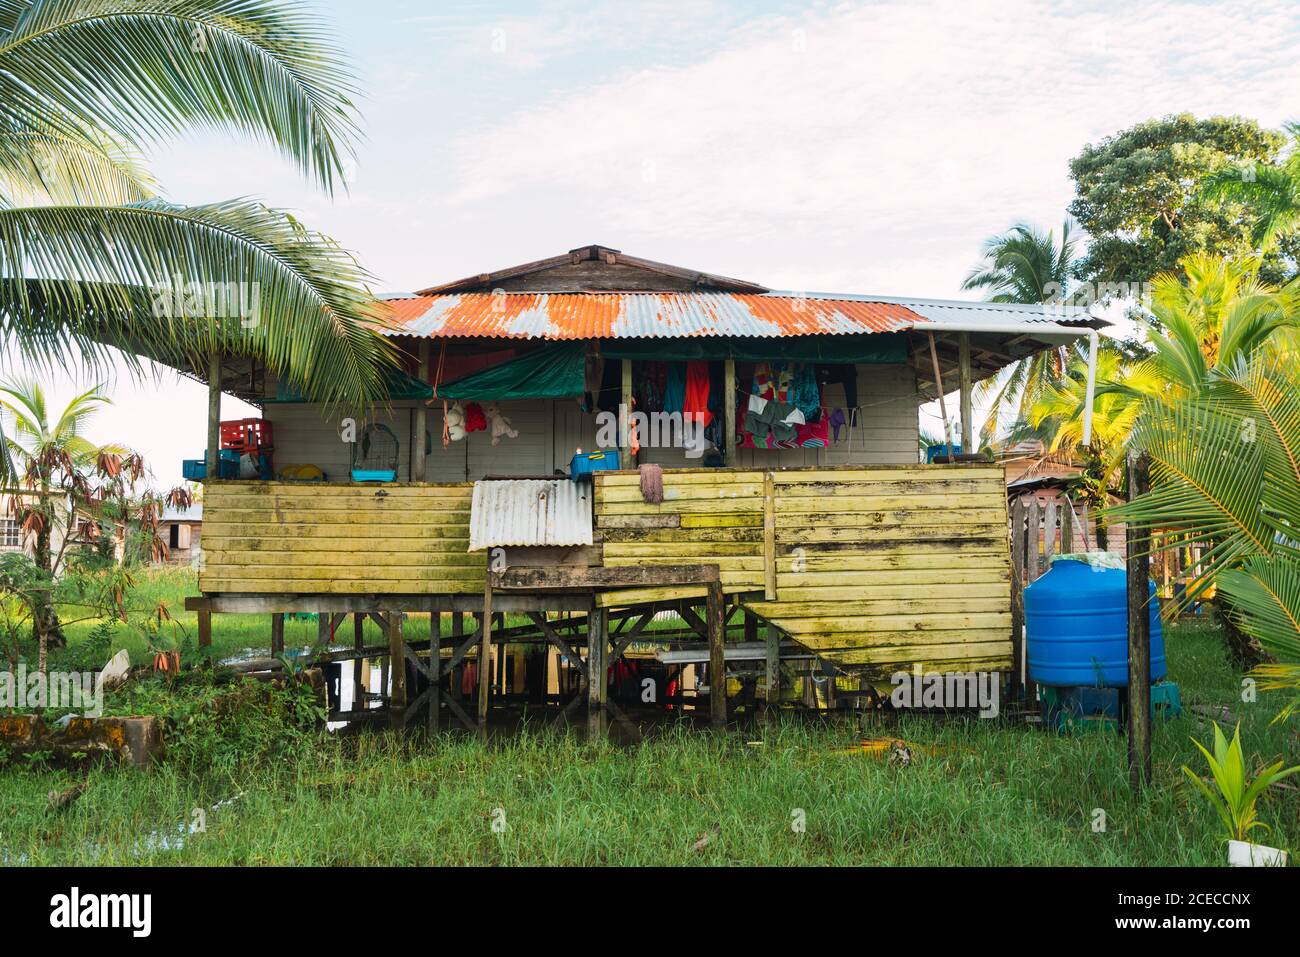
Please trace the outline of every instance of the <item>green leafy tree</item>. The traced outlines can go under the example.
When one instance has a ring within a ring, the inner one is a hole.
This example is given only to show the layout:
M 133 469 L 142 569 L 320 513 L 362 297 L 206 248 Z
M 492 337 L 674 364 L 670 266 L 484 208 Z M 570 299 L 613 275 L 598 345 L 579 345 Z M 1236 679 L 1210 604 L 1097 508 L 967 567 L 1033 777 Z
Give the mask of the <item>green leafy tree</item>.
M 384 321 L 365 286 L 369 277 L 346 250 L 282 212 L 245 198 L 184 207 L 163 200 L 139 159 L 144 149 L 194 128 L 225 129 L 271 143 L 328 193 L 337 186 L 357 135 L 354 82 L 334 41 L 311 11 L 284 0 L 0 0 L 0 339 L 31 360 L 55 365 L 106 360 L 116 346 L 134 363 L 141 354 L 206 376 L 207 357 L 217 350 L 250 356 L 289 379 L 307 397 L 357 407 L 383 395 L 383 372 L 395 362 L 392 348 L 377 328 Z
M 1144 283 L 1158 274 L 1178 271 L 1180 262 L 1196 252 L 1232 257 L 1253 250 L 1252 228 L 1256 219 L 1243 197 L 1207 192 L 1201 185 L 1210 177 L 1275 166 L 1285 137 L 1241 116 L 1200 119 L 1185 113 L 1142 122 L 1086 148 L 1069 163 L 1077 194 L 1068 211 L 1090 237 L 1089 248 L 1077 267 L 1080 278 L 1104 283 Z M 1292 276 L 1290 264 L 1280 252 L 1272 252 L 1263 264 L 1263 277 L 1276 282 Z
M 1043 232 L 1019 222 L 1008 231 L 985 241 L 983 262 L 972 270 L 963 283 L 963 289 L 984 291 L 988 302 L 1038 304 L 1063 301 L 1069 294 L 1075 262 L 1075 244 L 1068 220 L 1062 227 L 1059 246 L 1052 232 Z M 998 376 L 979 382 L 976 396 L 990 401 L 990 411 L 981 428 L 982 443 L 986 444 L 992 440 L 1008 410 L 1019 420 L 1027 419 L 1029 410 L 1048 388 L 1060 381 L 1070 360 L 1070 348 L 1061 347 L 1043 351 L 1019 360 Z
M 0 384 L 0 408 L 13 419 L 13 437 L 9 444 L 16 462 L 19 483 L 28 492 L 11 495 L 10 501 L 20 525 L 34 541 L 33 563 L 52 581 L 61 568 L 80 513 L 86 515 L 93 504 L 105 498 L 92 484 L 93 476 L 114 477 L 127 450 L 117 445 L 96 445 L 83 434 L 92 417 L 110 401 L 94 387 L 74 397 L 56 419 L 51 418 L 44 391 L 33 381 Z M 63 637 L 54 605 L 48 594 L 36 605 L 32 626 L 40 645 L 42 662 L 49 643 L 62 644 Z
M 1275 165 L 1247 163 L 1225 167 L 1209 175 L 1204 182 L 1204 191 L 1208 198 L 1246 204 L 1251 214 L 1251 240 L 1260 250 L 1272 250 L 1300 231 L 1300 124 L 1291 123 L 1284 126 L 1289 139 L 1285 156 Z

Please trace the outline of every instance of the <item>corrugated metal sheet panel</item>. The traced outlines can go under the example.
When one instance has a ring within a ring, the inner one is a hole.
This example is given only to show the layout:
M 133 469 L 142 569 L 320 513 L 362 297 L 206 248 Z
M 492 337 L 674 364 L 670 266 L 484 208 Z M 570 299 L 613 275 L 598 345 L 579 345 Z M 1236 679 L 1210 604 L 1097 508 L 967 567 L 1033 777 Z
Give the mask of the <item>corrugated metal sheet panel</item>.
M 913 310 L 900 304 L 792 295 L 663 292 L 659 293 L 473 293 L 388 299 L 394 321 L 409 335 L 436 337 L 473 337 L 565 340 L 603 338 L 672 338 L 696 336 L 744 336 L 767 337 L 904 331 L 925 320 Z
M 554 546 L 593 545 L 591 485 L 563 478 L 552 480 L 535 480 L 527 479 L 479 481 L 475 483 L 472 495 L 469 551 L 495 547 Z

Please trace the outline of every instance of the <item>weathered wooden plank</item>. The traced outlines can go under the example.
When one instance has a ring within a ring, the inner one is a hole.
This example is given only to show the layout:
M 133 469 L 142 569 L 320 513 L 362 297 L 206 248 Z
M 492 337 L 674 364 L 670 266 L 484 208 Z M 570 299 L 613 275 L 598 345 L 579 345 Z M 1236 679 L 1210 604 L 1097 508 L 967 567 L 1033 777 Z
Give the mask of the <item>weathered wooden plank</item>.
M 924 598 L 884 598 L 877 600 L 863 596 L 872 594 L 860 592 L 857 600 L 845 599 L 826 601 L 797 601 L 787 599 L 783 591 L 781 600 L 776 602 L 752 602 L 748 605 L 764 617 L 779 618 L 783 626 L 796 619 L 818 618 L 833 619 L 837 615 L 871 616 L 914 615 L 919 626 L 939 609 L 950 608 L 958 609 L 965 614 L 1005 612 L 1009 606 L 1010 596 L 1008 588 L 1001 588 L 996 592 L 973 592 L 940 604 Z
M 777 599 L 778 586 L 776 550 L 776 503 L 775 486 L 773 473 L 769 471 L 765 476 L 764 488 L 763 535 L 763 556 L 765 597 L 769 600 Z
M 710 514 L 754 512 L 761 513 L 764 501 L 760 495 L 751 497 L 716 497 L 673 501 L 669 501 L 656 505 L 640 502 L 606 503 L 598 506 L 601 515 L 657 514 L 671 513 L 676 514 Z
M 1010 601 L 1010 584 L 1007 580 L 982 582 L 972 582 L 953 584 L 932 584 L 876 585 L 865 587 L 858 585 L 847 585 L 805 588 L 782 586 L 780 593 L 780 602 L 840 602 L 841 611 L 846 608 L 846 604 L 855 606 L 864 599 L 871 600 L 926 599 L 962 602 L 971 597 L 996 597 L 1005 602 Z
M 360 551 L 325 549 L 306 545 L 275 550 L 241 549 L 231 548 L 229 540 L 217 540 L 213 547 L 204 549 L 204 561 L 209 565 L 264 566 L 284 567 L 302 565 L 332 566 L 344 569 L 361 567 L 384 568 L 404 568 L 434 565 L 449 567 L 482 565 L 482 557 L 464 551 L 464 546 L 458 551 L 442 547 L 423 547 L 407 550 L 375 553 Z
M 360 577 L 341 579 L 300 579 L 292 578 L 264 580 L 241 578 L 225 578 L 204 574 L 200 580 L 200 588 L 206 592 L 237 592 L 279 594 L 361 595 L 380 594 L 472 594 L 480 590 L 482 580 L 433 580 L 417 583 L 406 581 L 381 581 Z
M 1001 538 L 1005 533 L 1005 523 L 993 524 L 972 524 L 959 526 L 851 528 L 832 526 L 823 526 L 804 528 L 778 529 L 778 543 L 784 545 L 824 542 L 900 542 L 949 541 L 958 534 L 972 537 Z
M 1000 628 L 1005 631 L 1010 629 L 1010 613 L 1000 611 L 983 613 L 911 614 L 876 615 L 872 616 L 846 615 L 839 617 L 805 618 L 787 618 L 783 616 L 779 619 L 781 627 L 798 639 L 800 635 L 845 632 L 868 634 L 878 632 L 914 631 L 915 635 L 927 630 Z
M 339 524 L 320 525 L 311 522 L 281 523 L 275 522 L 253 523 L 233 523 L 213 518 L 211 525 L 206 521 L 203 532 L 204 538 L 228 539 L 253 537 L 268 541 L 315 539 L 345 539 L 353 543 L 398 542 L 417 542 L 434 540 L 463 541 L 468 545 L 468 523 L 438 524 L 373 523 L 360 528 L 351 525 Z
M 952 481 L 957 480 L 1005 483 L 1005 470 L 1000 466 L 973 464 L 960 464 L 956 466 L 942 466 L 882 465 L 829 467 L 783 470 L 776 473 L 777 485 L 797 485 L 820 482 L 832 483 L 910 482 L 922 485 L 929 481 Z
M 981 509 L 1005 509 L 1005 491 L 991 487 L 978 493 L 953 493 L 941 490 L 928 494 L 923 491 L 913 494 L 888 495 L 874 494 L 872 486 L 861 486 L 861 494 L 849 494 L 858 487 L 840 488 L 838 493 L 794 496 L 785 495 L 785 486 L 775 502 L 778 513 L 821 513 L 890 511 L 897 510 L 928 512 L 944 512 L 950 509 L 970 508 Z
M 829 526 L 841 528 L 874 527 L 908 528 L 913 527 L 928 528 L 938 524 L 949 528 L 960 525 L 1000 525 L 1005 519 L 1005 507 L 980 509 L 953 508 L 943 511 L 880 510 L 863 512 L 855 511 L 777 513 L 775 517 L 777 529 L 799 529 L 811 526 Z
M 916 543 L 886 552 L 860 553 L 844 551 L 831 555 L 812 553 L 783 555 L 777 558 L 778 571 L 784 573 L 804 571 L 809 573 L 828 572 L 862 572 L 882 570 L 910 570 L 951 569 L 972 570 L 990 568 L 1005 568 L 1008 564 L 1005 543 L 997 542 L 990 545 L 957 541 L 949 544 L 940 542 Z
M 666 529 L 607 529 L 602 536 L 602 542 L 609 543 L 661 542 L 670 543 L 739 542 L 750 542 L 762 544 L 764 530 L 760 527 L 742 528 Z
M 745 556 L 761 558 L 761 543 L 693 542 L 660 542 L 608 543 L 603 547 L 607 564 L 610 558 L 625 557 L 661 557 L 665 558 L 711 560 L 718 556 Z
M 765 491 L 761 475 L 753 482 L 725 482 L 714 485 L 695 483 L 679 485 L 674 481 L 674 473 L 670 471 L 664 474 L 664 503 L 706 500 L 761 497 Z M 646 505 L 638 485 L 607 487 L 597 490 L 595 498 L 597 506 L 616 504 L 627 504 Z
M 622 567 L 570 568 L 555 567 L 507 569 L 492 575 L 494 587 L 513 588 L 561 588 L 630 587 L 705 583 L 719 580 L 719 568 L 714 564 L 678 564 L 669 566 L 642 565 Z
M 325 566 L 297 565 L 229 565 L 209 562 L 205 566 L 204 575 L 216 578 L 245 578 L 255 580 L 275 580 L 285 578 L 328 580 L 344 577 L 355 577 L 359 573 L 376 582 L 384 582 L 481 581 L 484 573 L 482 567 L 466 566 L 442 566 L 415 564 L 405 567 Z
M 657 601 L 664 601 L 684 599 L 694 599 L 706 597 L 708 593 L 708 585 L 679 585 L 673 586 L 638 587 L 623 589 L 614 589 L 596 593 L 595 600 L 597 607 L 604 608 L 623 607 Z

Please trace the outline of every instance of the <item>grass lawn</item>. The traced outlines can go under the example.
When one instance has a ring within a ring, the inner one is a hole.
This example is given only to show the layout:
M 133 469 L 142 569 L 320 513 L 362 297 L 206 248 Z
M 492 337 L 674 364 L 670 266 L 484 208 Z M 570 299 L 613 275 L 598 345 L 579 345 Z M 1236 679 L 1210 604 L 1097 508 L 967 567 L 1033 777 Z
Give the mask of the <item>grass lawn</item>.
M 385 734 L 339 739 L 312 733 L 278 742 L 274 715 L 252 712 L 239 728 L 216 725 L 217 733 L 244 736 L 238 754 L 195 765 L 176 758 L 146 774 L 104 764 L 89 769 L 56 768 L 12 758 L 0 771 L 0 863 L 361 864 L 580 864 L 1223 865 L 1227 855 L 1210 808 L 1178 770 L 1184 762 L 1201 765 L 1189 736 L 1209 740 L 1210 725 L 1187 710 L 1182 718 L 1155 726 L 1155 782 L 1137 799 L 1129 793 L 1122 738 L 1096 733 L 1064 738 L 1031 726 L 971 718 L 879 720 L 870 727 L 796 719 L 717 734 L 673 729 L 626 749 L 539 730 L 482 743 L 460 735 L 396 740 Z M 1252 705 L 1240 701 L 1240 677 L 1227 667 L 1214 629 L 1188 624 L 1170 629 L 1167 652 L 1186 705 L 1227 705 L 1240 718 L 1248 761 L 1300 760 L 1300 725 L 1269 725 L 1281 702 L 1268 694 Z M 1300 790 L 1276 790 L 1262 805 L 1262 818 L 1274 828 L 1265 841 L 1295 851 L 1300 833 Z M 265 646 L 270 624 L 252 617 L 218 616 L 213 639 L 224 652 Z M 866 734 L 899 736 L 914 744 L 914 763 L 900 768 L 861 754 L 838 754 Z M 59 813 L 47 812 L 47 793 L 85 781 L 84 796 Z M 163 846 L 202 808 L 235 798 L 206 814 L 206 830 L 186 836 L 182 848 Z M 175 598 L 176 575 L 140 586 Z M 315 629 L 304 623 L 289 634 L 308 644 Z M 143 636 L 123 634 L 124 645 L 143 651 Z M 1094 830 L 1097 808 L 1105 813 L 1105 830 Z

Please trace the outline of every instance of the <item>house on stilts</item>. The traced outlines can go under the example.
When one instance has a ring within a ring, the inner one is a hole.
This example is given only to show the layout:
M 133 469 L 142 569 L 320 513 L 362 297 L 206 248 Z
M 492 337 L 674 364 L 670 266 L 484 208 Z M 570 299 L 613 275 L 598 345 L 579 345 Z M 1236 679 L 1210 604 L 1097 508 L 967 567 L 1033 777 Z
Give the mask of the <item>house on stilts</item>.
M 385 299 L 405 364 L 384 406 L 346 416 L 300 400 L 270 373 L 237 356 L 224 356 L 218 389 L 262 406 L 266 425 L 223 427 L 223 435 L 262 458 L 260 478 L 211 480 L 205 488 L 200 595 L 190 600 L 206 640 L 214 613 L 272 613 L 274 643 L 283 643 L 283 614 L 315 611 L 334 660 L 385 656 L 394 663 L 385 712 L 396 725 L 414 717 L 484 726 L 492 710 L 525 701 L 569 715 L 584 708 L 597 726 L 620 709 L 616 686 L 626 670 L 663 678 L 658 707 L 706 710 L 718 722 L 732 709 L 777 706 L 810 677 L 824 687 L 804 702 L 831 707 L 900 671 L 1010 671 L 1019 654 L 1013 616 L 1004 469 L 960 453 L 919 464 L 918 405 L 957 390 L 960 448 L 972 449 L 972 385 L 1019 359 L 1074 342 L 1102 324 L 1080 308 L 788 292 L 588 246 L 554 257 Z M 402 621 L 416 613 L 433 613 L 430 641 L 410 641 Z M 387 644 L 365 648 L 361 622 L 370 615 L 385 628 Z M 351 614 L 355 647 L 338 630 Z

